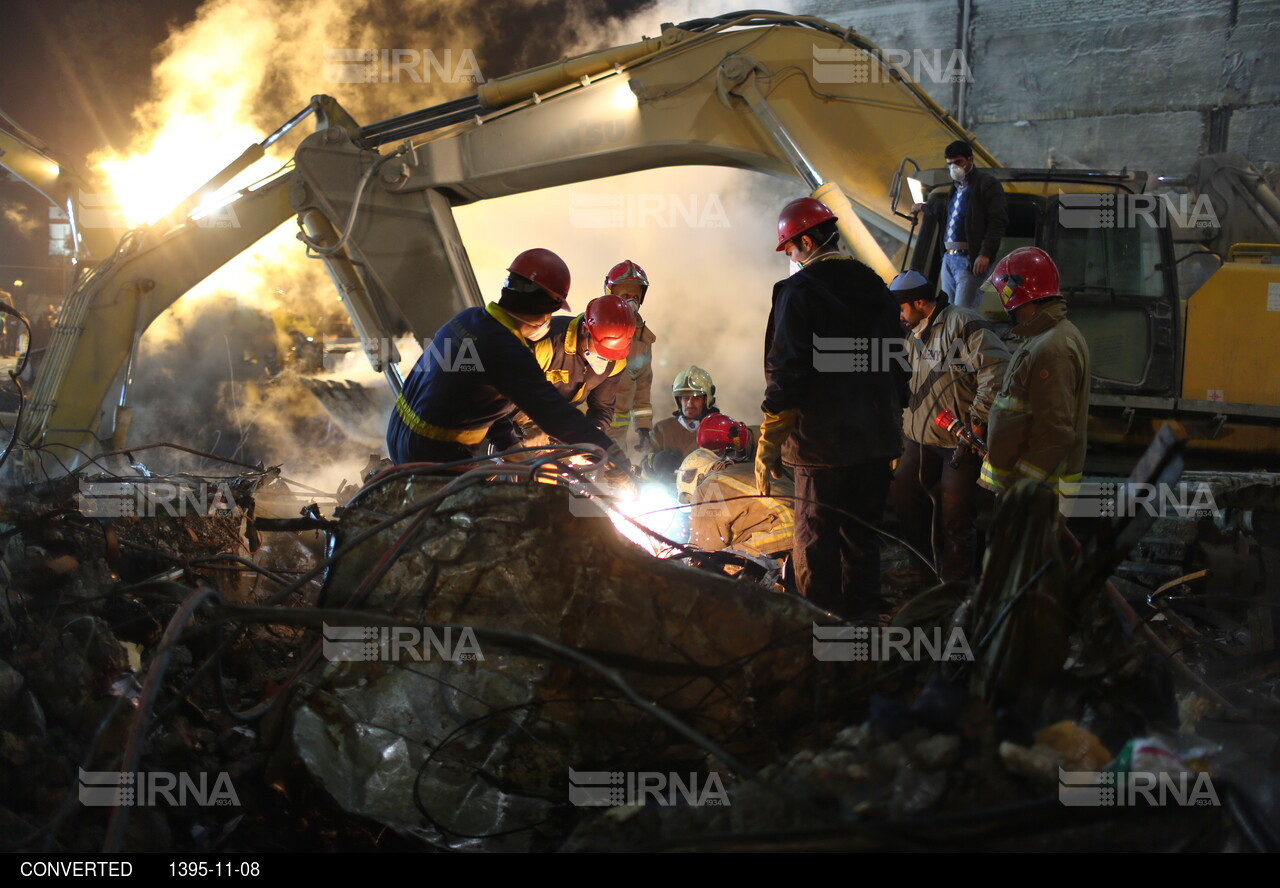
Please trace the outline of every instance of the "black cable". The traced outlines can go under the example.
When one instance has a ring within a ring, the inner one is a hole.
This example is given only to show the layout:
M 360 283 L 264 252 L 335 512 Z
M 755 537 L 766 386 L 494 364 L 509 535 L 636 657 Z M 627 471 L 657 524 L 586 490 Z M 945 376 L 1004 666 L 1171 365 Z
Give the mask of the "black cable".
M 409 626 L 448 631 L 470 628 L 477 640 L 500 647 L 565 661 L 594 673 L 616 688 L 631 702 L 679 735 L 722 761 L 736 772 L 749 779 L 759 779 L 758 772 L 711 740 L 639 694 L 616 669 L 581 651 L 533 633 L 479 626 L 467 627 L 431 621 L 412 623 L 378 613 L 358 612 L 340 608 L 289 608 L 251 607 L 224 603 L 217 607 L 208 621 L 208 625 L 240 619 L 289 624 L 315 625 L 317 621 L 358 618 L 364 624 L 391 627 Z M 775 787 L 775 792 L 784 797 L 790 796 L 784 789 Z

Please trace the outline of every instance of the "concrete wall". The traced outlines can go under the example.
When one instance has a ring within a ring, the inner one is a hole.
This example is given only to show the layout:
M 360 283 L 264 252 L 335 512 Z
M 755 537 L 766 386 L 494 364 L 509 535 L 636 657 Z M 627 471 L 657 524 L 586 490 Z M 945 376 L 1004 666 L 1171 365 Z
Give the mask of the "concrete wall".
M 972 79 L 965 90 L 963 123 L 1007 166 L 1046 166 L 1052 155 L 1059 166 L 1145 169 L 1159 175 L 1181 175 L 1200 154 L 1229 150 L 1241 152 L 1259 167 L 1280 158 L 1280 0 L 971 0 L 967 60 Z M 820 0 L 800 5 L 802 11 L 854 29 L 883 47 L 944 56 L 961 46 L 964 0 Z M 957 113 L 961 90 L 958 84 L 929 82 L 927 69 L 916 77 L 945 109 Z

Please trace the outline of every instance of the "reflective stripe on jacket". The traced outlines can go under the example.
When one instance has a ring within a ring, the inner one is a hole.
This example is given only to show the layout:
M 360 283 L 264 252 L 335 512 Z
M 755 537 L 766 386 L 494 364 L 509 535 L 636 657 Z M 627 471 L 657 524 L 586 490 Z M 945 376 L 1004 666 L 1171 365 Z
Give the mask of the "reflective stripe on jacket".
M 756 489 L 753 461 L 735 464 L 705 477 L 694 493 L 690 522 L 690 544 L 712 551 L 731 548 L 757 555 L 774 555 L 792 550 L 794 529 L 793 506 L 794 486 L 788 478 L 771 481 L 771 489 L 778 497 L 760 498 Z
M 988 443 L 990 451 L 981 471 L 980 484 L 1000 492 L 1024 477 L 1048 483 L 1056 488 L 1080 480 L 1086 454 L 1090 383 L 1089 349 L 1081 333 L 1066 317 L 1066 304 L 1059 299 L 1048 302 L 1035 316 L 1011 331 L 1026 338 L 1011 358 L 1000 393 L 993 402 L 989 420 Z
M 471 447 L 481 442 L 493 423 L 521 409 L 546 432 L 567 443 L 592 443 L 608 450 L 613 442 L 548 383 L 529 343 L 519 332 L 520 323 L 493 302 L 484 308 L 466 308 L 440 328 L 407 377 L 388 426 L 387 443 L 392 460 L 398 463 L 413 459 L 415 438 L 454 442 Z

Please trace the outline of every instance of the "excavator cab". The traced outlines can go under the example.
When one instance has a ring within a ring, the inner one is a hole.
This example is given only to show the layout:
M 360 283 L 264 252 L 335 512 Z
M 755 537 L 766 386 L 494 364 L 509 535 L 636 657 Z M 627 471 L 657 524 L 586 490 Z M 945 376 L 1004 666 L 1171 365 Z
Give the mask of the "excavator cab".
M 1008 226 L 991 267 L 1014 249 L 1035 245 L 1049 252 L 1059 267 L 1063 291 L 1071 306 L 1071 317 L 1090 343 L 1094 391 L 1171 397 L 1176 391 L 1179 316 L 1176 280 L 1172 274 L 1172 246 L 1167 227 L 1116 214 L 1115 205 L 1126 203 L 1116 195 L 1138 192 L 1146 176 L 1124 172 L 999 169 L 986 170 L 1000 180 L 1005 189 Z M 943 250 L 940 214 L 924 213 L 909 266 L 939 283 Z M 916 176 L 928 189 L 928 204 L 945 204 L 951 195 L 950 178 L 945 169 L 919 171 Z M 1008 321 L 995 290 L 984 284 L 979 312 L 992 322 Z

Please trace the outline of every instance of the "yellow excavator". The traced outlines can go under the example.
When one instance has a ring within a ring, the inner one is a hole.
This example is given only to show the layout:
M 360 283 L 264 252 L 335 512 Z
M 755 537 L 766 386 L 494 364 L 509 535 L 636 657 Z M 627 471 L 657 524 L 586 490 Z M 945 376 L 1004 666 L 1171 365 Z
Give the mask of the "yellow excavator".
M 1173 421 L 1187 433 L 1190 451 L 1218 464 L 1224 459 L 1274 471 L 1280 462 L 1280 374 L 1267 371 L 1268 353 L 1280 339 L 1280 203 L 1257 170 L 1237 154 L 1202 157 L 1184 182 L 1202 189 L 1186 193 L 1152 193 L 1146 172 L 1066 169 L 990 169 L 1006 190 L 1009 224 L 996 259 L 1021 246 L 1041 246 L 1056 259 L 1071 318 L 1089 341 L 1093 373 L 1090 421 L 1090 465 L 1098 470 L 1132 462 L 1133 450 L 1147 446 L 1159 425 Z M 937 280 L 943 251 L 937 217 L 926 214 L 910 259 L 911 267 Z M 892 190 L 894 204 L 903 199 L 900 182 L 908 182 L 930 201 L 946 201 L 951 189 L 947 170 L 905 171 Z M 993 289 L 987 286 L 980 309 L 990 318 L 1003 319 L 1004 313 Z
M 1142 195 L 1147 184 L 1144 173 L 1067 170 L 1007 170 L 878 47 L 851 30 L 815 18 L 749 12 L 664 26 L 660 36 L 560 61 L 483 84 L 473 95 L 361 127 L 331 98 L 322 95 L 155 224 L 125 233 L 113 250 L 82 272 L 69 295 L 19 425 L 20 450 L 4 469 L 26 479 L 76 468 L 93 452 L 125 445 L 132 360 L 142 331 L 174 301 L 231 258 L 292 217 L 297 219 L 308 254 L 324 260 L 370 360 L 395 392 L 402 384 L 398 354 L 382 345 L 400 335 L 429 338 L 452 314 L 483 301 L 453 216 L 453 207 L 491 198 L 656 167 L 690 164 L 738 167 L 789 177 L 834 209 L 846 244 L 887 279 L 898 270 L 879 241 L 908 245 L 914 231 L 897 208 L 901 182 L 943 185 L 908 158 L 941 158 L 948 142 L 963 138 L 973 144 L 977 162 L 996 171 L 1010 195 L 1010 228 L 1002 249 L 1038 243 L 1058 259 L 1074 317 L 1090 339 L 1095 358 L 1096 434 L 1141 447 L 1156 422 L 1174 413 L 1183 418 L 1194 442 L 1274 460 L 1280 439 L 1280 375 L 1264 372 L 1270 344 L 1280 340 L 1280 270 L 1270 263 L 1276 247 L 1230 246 L 1220 269 L 1189 298 L 1180 293 L 1169 226 L 1067 229 L 1060 224 L 1066 196 Z M 315 116 L 316 132 L 304 139 L 282 173 L 238 192 L 218 218 L 235 224 L 211 224 L 201 199 L 235 177 L 306 116 Z M 937 280 L 938 233 L 925 224 L 905 260 Z M 832 58 L 862 66 L 867 77 L 817 76 Z M 928 199 L 945 199 L 939 186 Z

